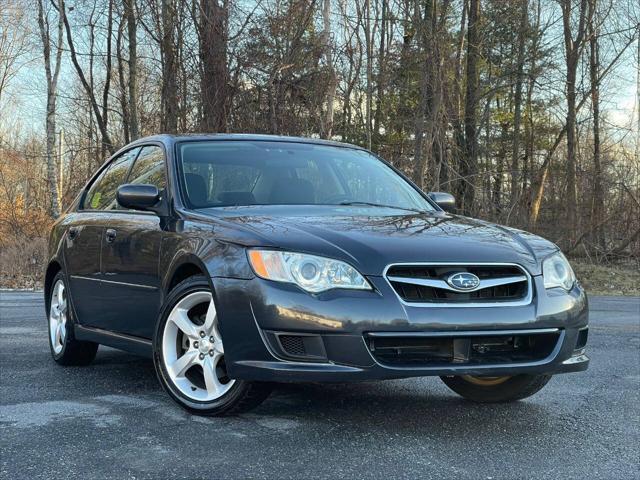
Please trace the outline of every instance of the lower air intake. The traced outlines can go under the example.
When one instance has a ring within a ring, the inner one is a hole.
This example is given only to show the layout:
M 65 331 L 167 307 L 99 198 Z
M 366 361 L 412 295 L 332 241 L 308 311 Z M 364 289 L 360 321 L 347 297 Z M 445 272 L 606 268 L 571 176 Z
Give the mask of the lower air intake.
M 278 338 L 283 349 L 286 354 L 293 356 L 306 356 L 306 351 L 304 343 L 304 337 L 300 336 L 286 335 L 280 335 Z
M 496 365 L 527 363 L 545 360 L 552 354 L 561 337 L 561 331 L 554 332 L 499 335 L 491 335 L 481 336 L 477 335 L 463 336 L 384 336 L 378 337 L 372 334 L 366 338 L 370 352 L 380 364 L 405 368 Z

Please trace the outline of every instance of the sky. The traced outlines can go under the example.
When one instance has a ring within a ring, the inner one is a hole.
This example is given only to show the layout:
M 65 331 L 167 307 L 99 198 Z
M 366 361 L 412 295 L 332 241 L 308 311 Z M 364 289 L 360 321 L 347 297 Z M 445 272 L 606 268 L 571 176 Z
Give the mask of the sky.
M 0 103 L 0 125 L 4 131 L 21 131 L 23 135 L 44 135 L 44 124 L 46 104 L 46 84 L 42 57 L 37 39 L 37 25 L 27 17 L 19 21 L 24 24 L 20 27 L 31 31 L 28 41 L 29 53 L 22 58 L 20 71 L 9 86 Z M 636 138 L 638 111 L 637 85 L 638 79 L 637 44 L 632 44 L 617 66 L 606 79 L 602 87 L 602 108 L 605 123 L 621 131 L 616 134 L 628 137 L 633 145 Z M 66 54 L 60 76 L 60 91 L 62 96 L 72 90 L 77 81 L 75 72 Z M 60 126 L 64 126 L 64 113 L 68 106 L 64 98 L 59 101 Z M 27 0 L 0 0 L 0 2 L 9 1 L 22 2 Z M 7 21 L 5 9 L 4 15 L 3 24 Z M 559 111 L 560 116 L 564 113 Z

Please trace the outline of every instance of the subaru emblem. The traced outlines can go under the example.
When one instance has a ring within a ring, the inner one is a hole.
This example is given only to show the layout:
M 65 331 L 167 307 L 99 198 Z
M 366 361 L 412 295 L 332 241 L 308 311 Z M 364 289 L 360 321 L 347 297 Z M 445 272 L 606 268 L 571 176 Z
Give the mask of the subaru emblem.
M 475 275 L 471 273 L 467 272 L 459 272 L 453 274 L 447 279 L 447 283 L 456 290 L 467 291 L 475 289 L 480 285 L 480 279 Z

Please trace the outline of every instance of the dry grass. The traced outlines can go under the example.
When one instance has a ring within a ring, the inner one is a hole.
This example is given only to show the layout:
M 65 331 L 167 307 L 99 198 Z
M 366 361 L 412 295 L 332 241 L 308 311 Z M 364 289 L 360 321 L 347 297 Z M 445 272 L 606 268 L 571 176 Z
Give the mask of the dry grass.
M 16 240 L 13 244 L 0 246 L 0 288 L 33 289 L 38 289 L 42 288 L 42 281 L 46 259 L 47 243 L 46 239 L 42 238 L 37 238 L 33 239 L 28 239 Z
M 577 277 L 585 288 L 588 294 L 595 295 L 621 295 L 640 296 L 640 268 L 636 265 L 631 264 L 627 265 L 597 265 L 575 261 L 571 261 L 572 265 Z

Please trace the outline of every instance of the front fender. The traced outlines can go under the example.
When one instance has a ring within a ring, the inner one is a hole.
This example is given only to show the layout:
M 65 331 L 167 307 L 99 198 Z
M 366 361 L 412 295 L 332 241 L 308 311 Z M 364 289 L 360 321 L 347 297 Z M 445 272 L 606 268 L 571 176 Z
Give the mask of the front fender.
M 212 235 L 202 235 L 202 230 L 192 235 L 177 234 L 165 236 L 161 249 L 159 267 L 164 292 L 167 292 L 176 272 L 182 267 L 189 264 L 197 267 L 209 278 L 223 277 L 249 280 L 255 277 L 248 262 L 244 246 L 219 240 Z

